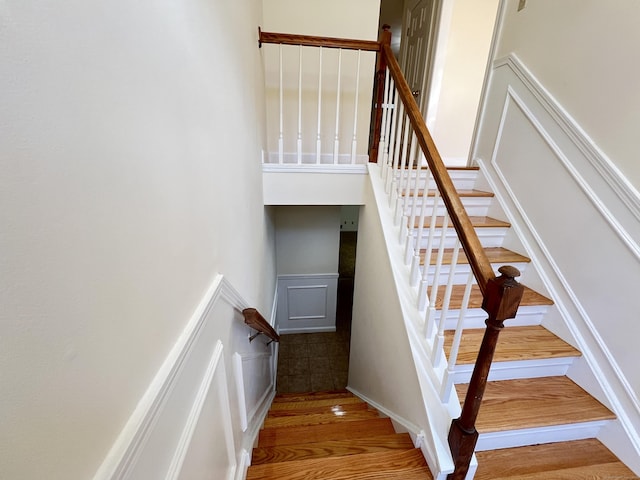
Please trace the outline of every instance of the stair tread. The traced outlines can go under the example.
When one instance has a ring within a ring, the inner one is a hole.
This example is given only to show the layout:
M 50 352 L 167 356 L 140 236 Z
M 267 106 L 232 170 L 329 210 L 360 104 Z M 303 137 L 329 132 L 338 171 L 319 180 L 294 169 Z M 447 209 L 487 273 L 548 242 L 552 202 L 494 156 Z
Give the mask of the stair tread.
M 389 471 L 347 474 L 348 476 L 332 477 L 332 480 L 432 480 L 433 478 L 431 473 L 428 467 L 419 467 L 417 468 L 403 468 L 402 470 L 394 471 Z
M 520 306 L 532 306 L 553 305 L 553 301 L 541 294 L 525 286 L 522 300 Z M 449 307 L 449 309 L 457 309 L 461 308 L 465 285 L 453 285 Z M 479 286 L 475 284 L 472 287 L 468 308 L 481 308 L 483 298 Z M 440 285 L 438 290 L 435 308 L 441 310 L 446 287 L 446 285 Z
M 332 440 L 342 440 L 381 435 L 392 434 L 396 433 L 389 418 L 374 418 L 376 419 L 358 420 L 341 423 L 322 424 L 310 428 L 306 426 L 272 427 L 262 429 L 259 434 L 258 446 L 262 447 L 309 443 Z
M 324 398 L 315 400 L 284 402 L 273 403 L 271 407 L 271 411 L 282 410 L 304 409 L 314 407 L 329 406 L 334 406 L 352 404 L 365 403 L 357 397 L 353 396 L 352 397 L 340 398 Z
M 414 448 L 409 450 L 368 453 L 337 457 L 331 457 L 264 464 L 249 467 L 246 480 L 266 480 L 270 479 L 287 480 L 313 480 L 363 478 L 357 475 L 374 474 L 426 467 L 426 462 L 420 450 Z
M 506 228 L 510 227 L 510 223 L 505 221 L 486 216 L 468 216 L 474 228 L 480 228 L 499 227 Z M 444 221 L 444 217 L 436 217 L 436 228 L 442 227 Z M 431 217 L 425 217 L 424 222 L 424 227 L 429 228 L 431 221 Z M 416 217 L 413 227 L 418 228 L 420 225 L 420 218 Z M 453 228 L 450 222 L 449 223 L 449 228 Z
M 476 422 L 476 428 L 481 433 L 579 423 L 583 422 L 614 419 L 615 415 L 611 411 L 565 376 L 558 376 L 487 382 L 481 409 Z M 459 398 L 463 401 L 469 384 L 455 385 Z
M 294 416 L 313 414 L 330 414 L 343 411 L 345 412 L 368 411 L 377 411 L 365 402 L 360 403 L 347 404 L 341 405 L 339 404 L 327 406 L 317 406 L 306 408 L 298 408 L 287 410 L 270 410 L 268 413 L 268 418 Z
M 300 445 L 286 445 L 270 447 L 258 447 L 253 449 L 252 465 L 315 458 L 320 458 L 332 456 L 342 456 L 393 450 L 403 450 L 415 448 L 409 435 L 405 433 L 371 436 L 354 439 L 325 441 Z
M 337 423 L 350 422 L 358 420 L 372 419 L 379 418 L 379 413 L 374 410 L 346 411 L 337 408 L 336 412 L 328 413 L 310 413 L 306 414 L 266 418 L 264 422 L 265 427 L 307 426 Z
M 580 352 L 542 326 L 515 326 L 502 329 L 494 356 L 494 362 L 572 357 L 581 356 Z M 456 364 L 474 364 L 486 329 L 467 329 L 463 332 Z M 445 340 L 444 347 L 447 357 L 450 353 L 454 334 L 453 329 L 445 332 Z
M 530 263 L 531 260 L 527 257 L 502 247 L 486 247 L 484 250 L 490 262 L 494 264 L 526 263 Z M 447 265 L 451 264 L 454 248 L 444 248 L 442 263 Z M 468 259 L 462 249 L 460 249 L 457 261 L 457 264 L 468 264 Z M 432 250 L 430 265 L 434 265 L 437 259 L 438 253 L 438 249 Z M 421 259 L 421 265 L 424 265 L 424 261 L 426 256 L 426 249 L 421 249 L 420 253 Z
M 608 478 L 605 476 L 596 476 L 603 473 L 621 475 L 615 478 L 627 479 L 638 478 L 625 466 L 618 460 L 616 456 L 596 439 L 581 440 L 477 452 L 478 468 L 474 480 L 493 480 L 497 478 L 533 478 L 548 479 Z
M 337 390 L 335 391 L 303 392 L 304 393 L 291 393 L 279 394 L 274 398 L 273 403 L 296 402 L 315 400 L 339 398 L 358 398 L 350 392 L 346 390 Z

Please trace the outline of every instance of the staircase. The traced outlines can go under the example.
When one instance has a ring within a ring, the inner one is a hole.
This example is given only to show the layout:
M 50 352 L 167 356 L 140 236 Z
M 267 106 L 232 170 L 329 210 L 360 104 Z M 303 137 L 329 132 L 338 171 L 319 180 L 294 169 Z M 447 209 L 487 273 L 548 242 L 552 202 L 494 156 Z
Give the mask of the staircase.
M 476 449 L 478 462 L 477 479 L 517 478 L 536 479 L 562 478 L 625 479 L 638 478 L 595 438 L 602 427 L 615 418 L 614 414 L 565 375 L 581 352 L 545 328 L 545 316 L 554 303 L 542 292 L 537 292 L 525 286 L 525 291 L 517 318 L 507 321 L 501 333 L 476 427 L 480 435 Z M 476 190 L 471 176 L 477 169 L 456 169 L 449 172 L 495 271 L 501 265 L 512 264 L 524 272 L 530 260 L 524 254 L 503 248 L 502 242 L 510 227 L 508 223 L 488 216 L 488 212 L 497 210 L 491 203 L 492 193 Z M 472 289 L 459 349 L 453 381 L 459 398 L 462 402 L 484 332 L 486 313 L 481 310 L 482 297 L 476 285 Z M 458 260 L 450 303 L 445 322 L 444 354 L 449 357 L 469 269 L 463 252 Z M 449 271 L 442 267 L 440 285 L 437 294 L 436 309 L 441 310 Z M 450 266 L 452 248 L 446 243 L 433 248 L 431 255 L 433 264 L 441 246 L 444 250 L 444 263 Z M 426 253 L 422 250 L 423 269 Z M 430 284 L 435 272 L 430 271 Z M 418 201 L 434 201 L 429 197 Z
M 433 479 L 420 450 L 415 448 L 408 434 L 396 434 L 389 418 L 382 418 L 377 411 L 350 393 L 343 392 L 317 392 L 305 394 L 286 394 L 276 396 L 259 436 L 258 445 L 253 451 L 252 464 L 248 469 L 247 480 L 344 480 L 349 479 L 360 480 L 424 480 Z

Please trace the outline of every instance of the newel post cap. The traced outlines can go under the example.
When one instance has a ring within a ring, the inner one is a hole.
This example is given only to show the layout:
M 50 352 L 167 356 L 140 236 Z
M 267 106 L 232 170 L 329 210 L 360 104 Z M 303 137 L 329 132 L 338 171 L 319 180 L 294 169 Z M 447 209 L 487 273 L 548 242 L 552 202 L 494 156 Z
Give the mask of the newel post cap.
M 501 266 L 498 270 L 501 275 L 490 280 L 487 284 L 487 290 L 484 298 L 482 307 L 489 315 L 489 320 L 496 321 L 500 324 L 504 319 L 514 318 L 523 295 L 524 287 L 514 279 L 520 275 L 520 272 L 516 267 L 508 266 Z

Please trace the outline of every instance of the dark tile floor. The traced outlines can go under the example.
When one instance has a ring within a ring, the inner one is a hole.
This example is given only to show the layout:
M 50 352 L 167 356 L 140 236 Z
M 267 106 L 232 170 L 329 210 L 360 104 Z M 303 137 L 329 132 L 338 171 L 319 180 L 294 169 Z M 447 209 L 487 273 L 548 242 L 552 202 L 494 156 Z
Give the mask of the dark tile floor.
M 293 393 L 343 389 L 347 386 L 352 305 L 353 301 L 353 281 L 355 266 L 356 232 L 351 232 L 341 232 L 339 277 L 338 282 L 336 322 L 336 332 L 281 335 L 279 350 L 277 384 L 277 393 Z

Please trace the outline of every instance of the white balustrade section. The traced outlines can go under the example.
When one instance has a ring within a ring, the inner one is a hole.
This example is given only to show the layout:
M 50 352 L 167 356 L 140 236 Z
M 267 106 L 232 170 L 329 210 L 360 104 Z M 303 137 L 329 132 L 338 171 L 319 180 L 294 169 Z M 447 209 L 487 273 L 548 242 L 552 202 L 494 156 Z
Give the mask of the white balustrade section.
M 337 48 L 265 43 L 263 47 L 263 54 L 267 100 L 267 140 L 269 152 L 265 159 L 265 163 L 291 164 L 295 165 L 318 164 L 344 165 L 366 164 L 370 158 L 368 153 L 370 122 L 369 110 L 372 98 L 374 70 L 376 51 Z M 385 99 L 385 107 L 395 100 L 389 96 Z M 390 120 L 392 113 L 386 113 Z M 389 95 L 395 94 L 390 88 Z

